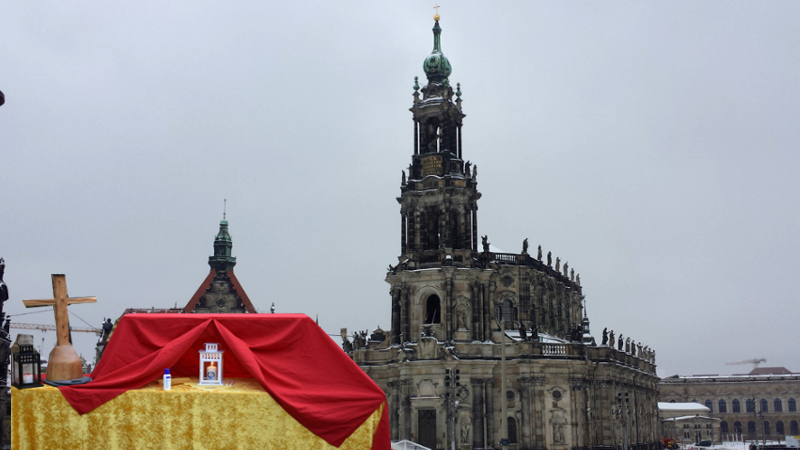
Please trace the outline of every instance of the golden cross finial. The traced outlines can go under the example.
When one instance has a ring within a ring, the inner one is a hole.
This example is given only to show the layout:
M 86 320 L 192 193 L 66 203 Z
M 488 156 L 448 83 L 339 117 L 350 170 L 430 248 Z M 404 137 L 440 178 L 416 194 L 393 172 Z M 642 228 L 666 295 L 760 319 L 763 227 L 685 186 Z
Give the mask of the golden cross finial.
M 439 21 L 440 17 L 438 13 L 438 8 L 440 7 L 437 2 L 436 6 L 434 6 L 435 12 L 434 19 L 435 21 Z

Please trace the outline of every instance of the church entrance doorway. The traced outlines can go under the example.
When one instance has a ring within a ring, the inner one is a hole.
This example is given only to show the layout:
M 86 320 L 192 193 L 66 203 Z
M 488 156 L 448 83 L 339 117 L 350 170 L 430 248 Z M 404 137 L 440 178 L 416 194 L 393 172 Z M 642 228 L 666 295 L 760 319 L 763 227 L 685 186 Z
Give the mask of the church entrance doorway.
M 418 443 L 423 446 L 433 449 L 437 449 L 436 440 L 436 410 L 418 410 L 418 434 L 419 438 Z

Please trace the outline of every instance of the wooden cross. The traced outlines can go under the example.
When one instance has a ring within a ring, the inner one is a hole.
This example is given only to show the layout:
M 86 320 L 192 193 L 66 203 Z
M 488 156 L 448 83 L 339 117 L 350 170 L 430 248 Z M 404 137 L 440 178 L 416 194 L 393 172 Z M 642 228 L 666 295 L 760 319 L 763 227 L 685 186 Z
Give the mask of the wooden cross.
M 57 345 L 49 355 L 47 376 L 50 381 L 62 381 L 82 378 L 82 368 L 79 356 L 70 343 L 70 332 L 67 305 L 81 303 L 96 303 L 96 297 L 84 297 L 68 298 L 65 275 L 61 274 L 52 274 L 52 281 L 54 298 L 42 300 L 23 300 L 24 305 L 29 308 L 34 307 L 53 306 L 55 315 L 57 339 Z

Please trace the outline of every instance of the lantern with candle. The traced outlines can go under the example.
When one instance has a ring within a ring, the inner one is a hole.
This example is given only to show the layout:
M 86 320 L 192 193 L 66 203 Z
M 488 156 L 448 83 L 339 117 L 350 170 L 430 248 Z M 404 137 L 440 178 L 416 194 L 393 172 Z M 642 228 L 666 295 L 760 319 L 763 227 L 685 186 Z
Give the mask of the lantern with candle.
M 199 385 L 223 385 L 223 350 L 219 350 L 219 344 L 215 343 L 205 343 L 205 350 L 199 350 L 200 360 L 200 364 Z
M 32 335 L 19 334 L 15 342 L 11 348 L 12 364 L 12 385 L 19 389 L 37 387 L 41 387 L 41 365 L 40 354 L 34 348 Z

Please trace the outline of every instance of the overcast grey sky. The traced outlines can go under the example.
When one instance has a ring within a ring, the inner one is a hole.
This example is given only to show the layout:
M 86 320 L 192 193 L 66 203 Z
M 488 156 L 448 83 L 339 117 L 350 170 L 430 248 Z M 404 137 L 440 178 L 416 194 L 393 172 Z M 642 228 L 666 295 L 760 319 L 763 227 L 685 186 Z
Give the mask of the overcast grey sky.
M 66 273 L 70 296 L 96 295 L 99 303 L 69 308 L 95 326 L 129 308 L 184 306 L 208 273 L 207 263 L 226 197 L 238 278 L 258 310 L 318 314 L 324 330 L 389 328 L 391 311 L 385 270 L 399 255 L 400 170 L 408 166 L 413 149 L 411 113 L 413 76 L 423 78 L 422 61 L 432 49 L 433 2 L 189 2 L 6 2 L 0 17 L 0 87 L 7 101 L 0 109 L 0 255 L 6 259 L 10 314 L 27 313 L 20 300 L 51 296 L 50 273 Z M 580 272 L 595 337 L 606 326 L 656 349 L 659 375 L 748 372 L 751 366 L 728 366 L 724 363 L 764 357 L 772 364 L 798 371 L 800 216 L 798 211 L 800 118 L 800 2 L 467 2 L 441 3 L 442 45 L 464 94 L 464 157 L 479 165 L 479 231 L 504 252 L 519 252 L 524 237 Z M 75 334 L 78 351 L 91 357 L 96 336 Z M 53 323 L 52 312 L 16 317 L 16 322 Z M 49 331 L 44 348 L 48 354 L 56 336 Z

